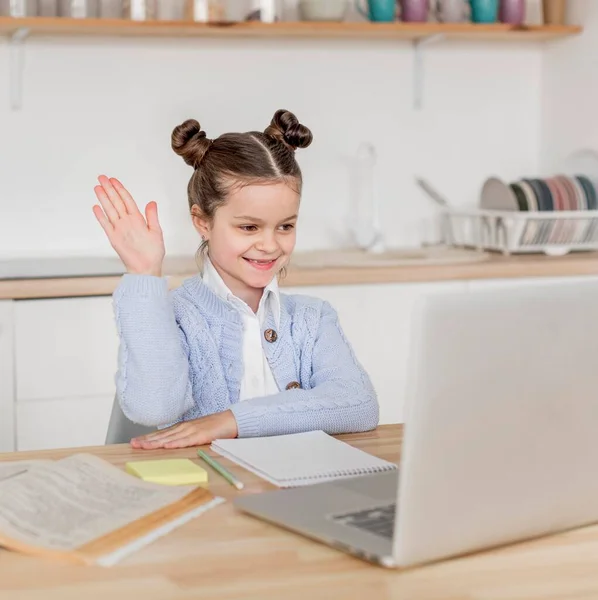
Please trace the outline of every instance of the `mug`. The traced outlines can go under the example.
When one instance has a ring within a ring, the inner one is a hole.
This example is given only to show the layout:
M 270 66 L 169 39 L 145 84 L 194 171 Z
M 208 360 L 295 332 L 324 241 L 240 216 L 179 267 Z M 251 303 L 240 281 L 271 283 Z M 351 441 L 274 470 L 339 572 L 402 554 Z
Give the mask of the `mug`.
M 436 7 L 436 11 L 437 17 L 440 22 L 451 23 L 457 23 L 467 21 L 469 20 L 469 6 L 467 0 L 437 0 Z
M 516 25 L 522 24 L 525 19 L 525 0 L 500 0 L 499 17 L 500 22 Z
M 400 0 L 401 12 L 401 19 L 406 22 L 426 22 L 428 19 L 428 0 Z
M 559 25 L 565 24 L 566 18 L 566 0 L 543 0 L 543 9 L 544 21 L 546 24 Z
M 497 21 L 499 4 L 499 0 L 470 0 L 472 21 L 476 23 L 493 23 Z
M 368 9 L 367 11 L 362 7 L 361 0 L 356 0 L 356 8 L 360 13 L 371 21 L 378 22 L 394 22 L 396 18 L 396 0 L 367 0 Z

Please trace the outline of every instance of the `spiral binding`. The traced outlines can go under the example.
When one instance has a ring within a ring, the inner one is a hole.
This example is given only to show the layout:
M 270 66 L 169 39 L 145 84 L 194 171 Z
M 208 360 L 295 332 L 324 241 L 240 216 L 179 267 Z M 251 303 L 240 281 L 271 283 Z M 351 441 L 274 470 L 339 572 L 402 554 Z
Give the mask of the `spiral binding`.
M 374 474 L 382 472 L 392 471 L 397 469 L 397 465 L 393 464 L 389 464 L 357 469 L 349 469 L 319 473 L 308 477 L 300 477 L 280 479 L 281 483 L 292 483 L 298 485 L 307 485 L 315 481 L 319 481 L 354 477 L 364 475 Z

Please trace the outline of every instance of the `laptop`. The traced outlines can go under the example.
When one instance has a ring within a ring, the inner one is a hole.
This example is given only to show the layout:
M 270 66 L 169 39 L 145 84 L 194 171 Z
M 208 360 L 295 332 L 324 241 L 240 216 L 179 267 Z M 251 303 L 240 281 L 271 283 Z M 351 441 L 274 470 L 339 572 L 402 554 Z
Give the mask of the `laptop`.
M 234 506 L 247 513 L 385 567 L 410 567 L 598 522 L 598 282 L 573 280 L 566 283 L 526 283 L 501 288 L 490 284 L 464 292 L 431 293 L 416 309 L 409 370 L 404 438 L 398 471 L 338 480 L 325 483 L 235 498 Z

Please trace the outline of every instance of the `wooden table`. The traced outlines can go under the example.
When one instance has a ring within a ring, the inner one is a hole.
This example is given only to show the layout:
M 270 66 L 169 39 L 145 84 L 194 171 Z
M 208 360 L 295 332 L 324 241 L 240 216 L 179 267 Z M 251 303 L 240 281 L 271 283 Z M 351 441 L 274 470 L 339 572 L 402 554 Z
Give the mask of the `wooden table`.
M 181 599 L 238 600 L 395 599 L 464 599 L 497 600 L 532 599 L 587 600 L 598 597 L 598 527 L 586 528 L 542 539 L 404 572 L 386 570 L 351 557 L 330 548 L 237 512 L 228 501 L 111 568 L 67 566 L 0 551 L 0 600 L 176 600 Z M 345 441 L 387 460 L 398 461 L 402 430 L 400 426 L 384 426 L 371 433 L 341 436 Z M 145 457 L 165 455 L 165 451 L 145 452 L 133 451 L 126 445 L 86 449 L 119 466 L 142 453 Z M 73 450 L 1 454 L 0 461 L 36 457 L 57 458 L 70 454 Z M 231 467 L 248 484 L 244 493 L 254 493 L 271 487 L 243 469 Z M 217 475 L 210 472 L 210 488 L 216 494 L 232 499 L 237 492 Z M 194 450 L 168 451 L 168 456 L 194 457 Z

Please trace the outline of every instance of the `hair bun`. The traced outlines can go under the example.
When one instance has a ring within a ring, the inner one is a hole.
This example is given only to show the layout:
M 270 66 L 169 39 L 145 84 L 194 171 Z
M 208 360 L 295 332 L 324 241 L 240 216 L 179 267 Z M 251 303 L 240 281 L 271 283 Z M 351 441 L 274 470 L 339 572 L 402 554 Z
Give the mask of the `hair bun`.
M 198 168 L 213 140 L 208 139 L 197 120 L 189 119 L 174 129 L 171 138 L 171 144 L 174 152 L 182 157 L 186 163 L 194 168 Z
M 313 140 L 313 136 L 310 130 L 299 122 L 296 116 L 288 110 L 280 109 L 275 114 L 269 126 L 264 132 L 265 135 L 269 135 L 276 138 L 283 143 L 293 151 L 298 148 L 305 148 L 309 146 Z

